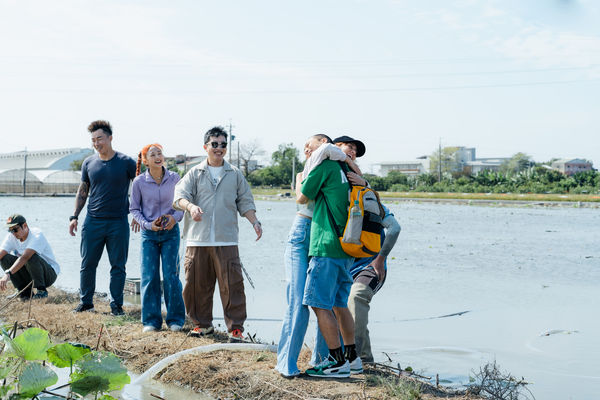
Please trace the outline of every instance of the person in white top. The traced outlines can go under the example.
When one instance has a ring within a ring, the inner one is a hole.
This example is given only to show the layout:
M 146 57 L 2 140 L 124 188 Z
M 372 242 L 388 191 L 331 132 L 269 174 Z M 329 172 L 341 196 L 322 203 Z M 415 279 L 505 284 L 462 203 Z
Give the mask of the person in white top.
M 173 209 L 185 211 L 183 221 L 183 234 L 186 244 L 186 252 L 184 264 L 186 276 L 183 297 L 187 314 L 194 326 L 190 334 L 200 336 L 213 333 L 213 295 L 216 281 L 218 282 L 224 317 L 230 339 L 235 342 L 243 339 L 243 325 L 246 319 L 246 304 L 241 263 L 238 250 L 238 215 L 245 217 L 252 226 L 258 241 L 262 235 L 262 226 L 256 215 L 256 209 L 250 188 L 241 171 L 224 160 L 227 150 L 227 134 L 222 127 L 214 127 L 204 134 L 204 148 L 207 153 L 207 159 L 189 171 L 176 185 L 173 200 Z
M 41 230 L 37 228 L 30 228 L 22 215 L 14 214 L 7 219 L 6 226 L 9 232 L 0 246 L 0 263 L 5 274 L 0 280 L 0 290 L 5 291 L 9 279 L 18 291 L 21 298 L 26 299 L 32 298 L 39 299 L 48 297 L 47 288 L 55 282 L 60 271 L 60 268 L 50 245 Z M 37 290 L 32 297 L 32 287 Z

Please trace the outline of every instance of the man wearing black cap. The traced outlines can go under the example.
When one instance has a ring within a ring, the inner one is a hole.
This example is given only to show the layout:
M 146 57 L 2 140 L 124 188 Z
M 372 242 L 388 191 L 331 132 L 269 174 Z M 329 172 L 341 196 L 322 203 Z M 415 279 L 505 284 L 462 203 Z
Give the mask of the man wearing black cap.
M 30 299 L 32 288 L 36 288 L 37 292 L 31 297 L 36 298 L 44 298 L 48 296 L 47 288 L 55 282 L 60 269 L 50 245 L 39 228 L 29 228 L 24 217 L 18 214 L 14 214 L 7 219 L 6 226 L 9 232 L 0 246 L 0 263 L 5 274 L 0 280 L 0 290 L 5 290 L 9 279 L 20 293 L 22 299 Z M 33 281 L 32 286 L 27 286 Z

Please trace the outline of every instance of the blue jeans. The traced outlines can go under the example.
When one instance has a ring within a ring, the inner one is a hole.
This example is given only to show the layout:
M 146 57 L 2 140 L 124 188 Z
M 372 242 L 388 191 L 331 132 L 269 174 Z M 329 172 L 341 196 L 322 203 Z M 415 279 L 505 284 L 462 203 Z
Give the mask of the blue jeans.
M 156 231 L 146 230 L 142 231 L 141 252 L 141 286 L 142 308 L 142 322 L 144 326 L 152 326 L 159 330 L 162 325 L 160 273 L 160 265 L 162 260 L 163 288 L 164 299 L 167 311 L 166 322 L 168 326 L 175 325 L 183 326 L 185 321 L 185 309 L 182 296 L 182 286 L 179 276 L 179 248 L 180 240 L 178 223 L 169 231 Z
M 284 318 L 278 348 L 276 370 L 285 375 L 290 376 L 298 374 L 297 360 L 302 347 L 309 319 L 309 312 L 308 307 L 302 304 L 304 290 L 307 274 L 311 219 L 296 215 L 290 230 L 284 256 L 286 272 L 287 288 L 286 292 L 288 305 Z M 323 352 L 329 354 L 326 343 Z
M 96 281 L 96 270 L 105 246 L 107 251 L 111 267 L 109 288 L 112 299 L 110 303 L 111 308 L 121 307 L 123 303 L 123 292 L 126 275 L 125 268 L 128 256 L 129 232 L 129 225 L 127 216 L 120 218 L 95 218 L 87 215 L 81 230 L 81 240 L 80 249 L 82 260 L 80 275 L 80 299 L 83 304 L 92 305 Z

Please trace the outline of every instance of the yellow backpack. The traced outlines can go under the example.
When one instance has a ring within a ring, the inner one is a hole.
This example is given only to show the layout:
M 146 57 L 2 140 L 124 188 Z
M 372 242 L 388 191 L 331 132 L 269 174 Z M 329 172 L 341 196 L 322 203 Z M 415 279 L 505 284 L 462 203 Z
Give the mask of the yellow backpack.
M 381 249 L 381 235 L 383 227 L 382 222 L 385 215 L 384 211 L 380 204 L 379 196 L 375 191 L 367 187 L 361 186 L 352 186 L 348 216 L 343 233 L 339 231 L 339 227 L 335 222 L 332 214 L 327 204 L 327 209 L 331 223 L 335 228 L 336 234 L 339 238 L 342 248 L 346 254 L 356 258 L 370 257 L 379 253 Z

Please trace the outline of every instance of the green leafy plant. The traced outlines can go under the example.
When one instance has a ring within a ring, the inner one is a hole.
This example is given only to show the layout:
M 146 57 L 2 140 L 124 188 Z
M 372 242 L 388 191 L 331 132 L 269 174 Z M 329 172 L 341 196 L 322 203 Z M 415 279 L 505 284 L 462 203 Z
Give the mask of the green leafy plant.
M 47 331 L 37 328 L 30 328 L 13 339 L 4 328 L 1 337 L 4 344 L 0 357 L 0 378 L 3 382 L 0 388 L 0 398 L 20 399 L 25 398 L 41 398 L 40 393 L 58 382 L 58 376 L 45 362 L 49 361 L 55 368 L 70 368 L 70 378 L 69 383 L 71 392 L 84 397 L 92 394 L 96 400 L 117 400 L 106 393 L 120 389 L 126 384 L 130 382 L 130 378 L 118 357 L 109 352 L 92 351 L 88 345 L 73 343 L 65 343 L 52 345 Z

